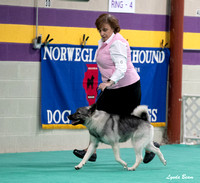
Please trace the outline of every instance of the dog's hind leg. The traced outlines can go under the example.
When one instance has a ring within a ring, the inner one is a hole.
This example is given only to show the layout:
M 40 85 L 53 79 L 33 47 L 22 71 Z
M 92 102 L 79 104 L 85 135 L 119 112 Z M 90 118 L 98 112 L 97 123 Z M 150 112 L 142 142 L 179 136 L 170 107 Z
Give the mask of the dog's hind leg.
M 156 154 L 156 156 L 157 154 L 161 162 L 165 165 L 166 165 L 166 159 L 165 161 L 164 157 L 159 148 L 155 147 L 153 144 L 153 142 L 149 143 L 146 147 L 146 149 Z
M 116 144 L 112 145 L 113 153 L 114 151 L 115 160 L 121 164 L 124 168 L 125 169 L 129 168 L 127 167 L 127 163 L 120 158 L 120 154 L 119 145 L 118 143 L 114 143 Z
M 76 166 L 75 167 L 76 170 L 78 170 L 82 168 L 91 156 L 94 152 L 96 149 L 98 145 L 98 143 L 91 142 L 85 155 L 80 163 Z

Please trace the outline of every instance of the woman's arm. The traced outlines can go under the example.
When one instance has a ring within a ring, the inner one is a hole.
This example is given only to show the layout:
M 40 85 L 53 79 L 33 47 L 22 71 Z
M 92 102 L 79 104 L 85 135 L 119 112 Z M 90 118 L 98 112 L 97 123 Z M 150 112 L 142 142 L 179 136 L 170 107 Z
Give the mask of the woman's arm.
M 110 49 L 110 53 L 112 60 L 113 61 L 115 66 L 115 70 L 114 72 L 108 81 L 100 84 L 98 88 L 99 89 L 103 91 L 105 88 L 111 86 L 119 81 L 119 80 L 123 78 L 126 72 L 127 68 L 127 48 L 126 44 L 119 40 L 117 40 L 111 45 Z
M 127 68 L 127 45 L 121 41 L 119 40 L 117 40 L 111 45 L 110 50 L 110 54 L 113 61 L 115 65 L 115 70 L 110 79 L 116 83 L 121 79 L 123 78 L 126 72 Z

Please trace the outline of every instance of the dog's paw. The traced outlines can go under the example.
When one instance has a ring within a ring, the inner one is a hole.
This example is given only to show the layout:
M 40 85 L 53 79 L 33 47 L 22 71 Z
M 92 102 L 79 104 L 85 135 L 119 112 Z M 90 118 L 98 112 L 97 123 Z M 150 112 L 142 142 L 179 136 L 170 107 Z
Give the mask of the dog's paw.
M 75 166 L 75 169 L 78 170 L 82 168 L 83 167 L 77 166 Z
M 128 170 L 128 167 L 126 163 L 123 168 L 127 170 Z
M 164 166 L 168 165 L 167 164 L 167 161 L 166 160 L 163 162 Z
M 76 171 L 77 170 L 81 169 L 84 165 L 86 163 L 81 162 L 76 166 L 75 167 Z
M 128 166 L 128 171 L 135 171 L 135 168 L 129 167 Z

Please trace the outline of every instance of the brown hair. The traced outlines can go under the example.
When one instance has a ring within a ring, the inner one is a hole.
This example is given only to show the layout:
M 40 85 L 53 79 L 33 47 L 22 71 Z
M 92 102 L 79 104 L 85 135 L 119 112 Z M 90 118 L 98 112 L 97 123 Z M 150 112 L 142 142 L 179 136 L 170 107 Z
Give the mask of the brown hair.
M 101 14 L 97 19 L 95 23 L 97 29 L 100 30 L 103 24 L 105 23 L 109 24 L 114 31 L 114 33 L 116 33 L 120 32 L 120 28 L 118 19 L 114 16 L 110 14 L 104 13 L 106 14 Z

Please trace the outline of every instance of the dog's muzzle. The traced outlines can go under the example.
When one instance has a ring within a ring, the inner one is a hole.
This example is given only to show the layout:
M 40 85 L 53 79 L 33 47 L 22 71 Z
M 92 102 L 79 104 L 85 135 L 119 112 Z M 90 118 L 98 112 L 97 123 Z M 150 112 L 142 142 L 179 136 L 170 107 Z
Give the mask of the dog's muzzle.
M 81 124 L 81 120 L 80 119 L 76 119 L 72 116 L 74 115 L 70 115 L 69 114 L 68 119 L 72 121 L 72 123 L 71 124 L 75 126 L 76 125 Z

